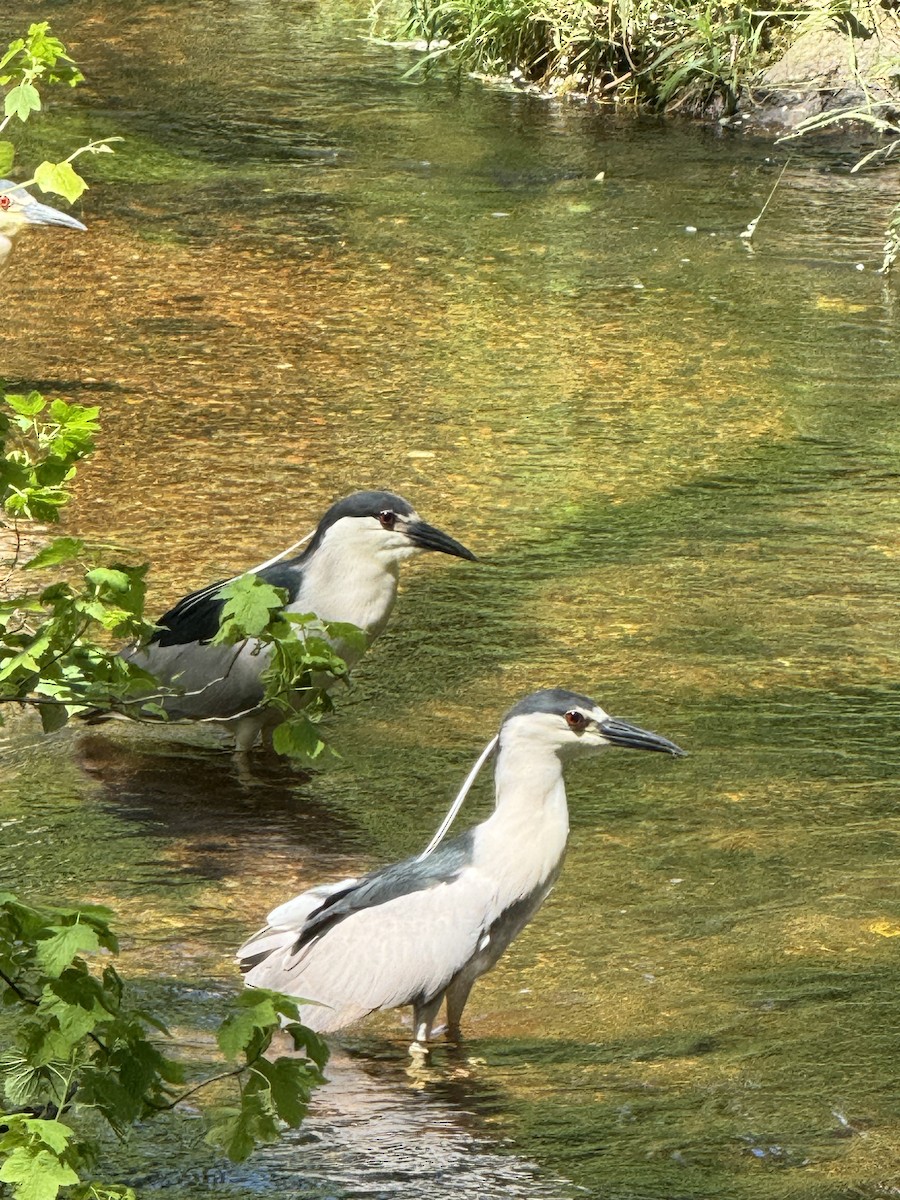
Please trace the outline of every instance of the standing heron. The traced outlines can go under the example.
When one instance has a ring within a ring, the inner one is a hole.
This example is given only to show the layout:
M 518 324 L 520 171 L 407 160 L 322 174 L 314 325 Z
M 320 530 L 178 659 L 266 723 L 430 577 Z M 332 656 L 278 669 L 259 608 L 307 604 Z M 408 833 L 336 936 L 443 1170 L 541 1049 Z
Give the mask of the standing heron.
M 87 227 L 70 215 L 38 201 L 23 188 L 8 180 L 0 180 L 0 269 L 4 265 L 12 250 L 14 240 L 23 229 L 38 225 L 58 225 L 85 231 Z
M 415 1037 L 411 1053 L 423 1051 L 445 998 L 448 1036 L 458 1040 L 462 1013 L 474 982 L 490 969 L 543 903 L 561 870 L 568 836 L 568 814 L 562 768 L 570 760 L 612 746 L 684 754 L 672 741 L 606 714 L 592 699 L 563 689 L 537 691 L 516 704 L 503 719 L 497 741 L 494 812 L 487 820 L 427 853 L 377 870 L 364 877 L 313 888 L 270 912 L 267 925 L 240 948 L 237 955 L 248 985 L 263 987 L 316 1002 L 300 1011 L 303 1022 L 320 1033 L 337 1030 L 376 1010 L 413 1005 Z
M 361 491 L 339 500 L 323 516 L 305 550 L 294 557 L 270 563 L 252 572 L 267 583 L 287 591 L 284 612 L 314 615 L 324 622 L 350 623 L 363 631 L 367 646 L 385 629 L 397 595 L 400 563 L 428 549 L 473 561 L 476 555 L 445 533 L 423 521 L 406 499 L 384 491 Z M 269 663 L 269 651 L 252 637 L 235 645 L 210 644 L 218 629 L 225 600 L 220 595 L 224 580 L 187 595 L 159 619 L 157 630 L 148 644 L 123 651 L 125 657 L 154 675 L 163 686 L 176 692 L 159 701 L 170 718 L 224 722 L 234 732 L 237 751 L 250 750 L 261 731 L 283 719 L 277 710 L 264 707 L 262 676 Z M 334 647 L 351 668 L 365 650 L 361 646 L 337 641 Z

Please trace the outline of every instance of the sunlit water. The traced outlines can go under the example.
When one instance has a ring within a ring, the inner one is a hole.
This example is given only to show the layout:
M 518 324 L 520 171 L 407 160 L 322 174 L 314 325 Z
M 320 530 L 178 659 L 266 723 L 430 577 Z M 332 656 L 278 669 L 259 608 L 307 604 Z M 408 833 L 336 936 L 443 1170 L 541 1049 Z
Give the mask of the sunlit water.
M 317 879 L 343 875 L 421 848 L 506 706 L 539 685 L 571 686 L 687 747 L 688 760 L 614 753 L 571 771 L 572 839 L 567 865 L 552 900 L 470 1001 L 462 1055 L 439 1050 L 425 1079 L 404 1073 L 409 1031 L 391 1014 L 345 1037 L 309 1125 L 235 1169 L 172 1127 L 134 1144 L 123 1170 L 148 1196 L 433 1197 L 872 1197 L 892 1195 L 900 1173 L 896 1019 L 900 922 L 897 906 L 898 339 L 894 291 L 875 274 L 893 181 L 847 174 L 853 151 L 797 151 L 750 251 L 737 235 L 760 210 L 786 152 L 712 130 L 619 120 L 446 76 L 404 82 L 410 55 L 366 42 L 349 9 L 213 2 L 42 6 L 89 75 L 89 86 L 59 99 L 22 153 L 59 156 L 87 136 L 125 135 L 118 154 L 86 165 L 93 185 L 79 209 L 89 233 L 33 235 L 4 277 L 3 372 L 8 381 L 102 406 L 103 446 L 81 474 L 67 529 L 132 546 L 151 561 L 154 612 L 191 587 L 261 560 L 306 532 L 333 497 L 367 485 L 390 486 L 483 557 L 482 565 L 426 558 L 411 568 L 391 629 L 363 663 L 330 731 L 341 757 L 312 779 L 269 765 L 242 776 L 206 733 L 66 730 L 49 740 L 20 718 L 3 735 L 3 881 L 33 898 L 105 900 L 120 912 L 126 967 L 187 1040 L 207 1039 L 237 981 L 229 953 L 274 904 Z M 469 805 L 470 821 L 487 811 L 484 784 Z M 9 16 L 9 37 L 33 17 L 23 9 Z

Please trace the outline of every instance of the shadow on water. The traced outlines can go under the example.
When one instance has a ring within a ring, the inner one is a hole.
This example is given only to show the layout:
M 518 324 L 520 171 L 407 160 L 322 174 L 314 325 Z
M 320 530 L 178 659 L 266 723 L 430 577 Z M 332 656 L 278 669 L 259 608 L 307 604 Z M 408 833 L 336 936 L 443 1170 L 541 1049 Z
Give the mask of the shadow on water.
M 94 799 L 110 818 L 140 826 L 140 836 L 180 842 L 190 850 L 186 868 L 200 880 L 209 881 L 239 876 L 247 855 L 261 855 L 277 846 L 280 853 L 292 853 L 299 862 L 315 862 L 335 848 L 354 843 L 355 824 L 335 812 L 317 796 L 314 775 L 274 756 L 258 753 L 249 757 L 234 755 L 229 748 L 208 748 L 170 740 L 149 730 L 135 730 L 132 736 L 115 740 L 98 735 L 79 736 L 72 757 L 86 777 L 99 786 Z

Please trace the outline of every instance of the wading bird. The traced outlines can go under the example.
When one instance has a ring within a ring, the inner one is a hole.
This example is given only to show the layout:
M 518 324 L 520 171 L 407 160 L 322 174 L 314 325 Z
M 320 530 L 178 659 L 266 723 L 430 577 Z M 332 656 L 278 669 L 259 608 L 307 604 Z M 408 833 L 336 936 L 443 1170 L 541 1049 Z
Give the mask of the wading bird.
M 264 565 L 253 572 L 268 584 L 287 591 L 286 612 L 313 613 L 322 621 L 350 623 L 365 632 L 367 646 L 385 629 L 397 595 L 400 563 L 428 549 L 474 561 L 476 555 L 444 532 L 424 522 L 405 499 L 386 491 L 361 491 L 336 502 L 324 515 L 305 550 L 300 555 Z M 212 645 L 225 601 L 219 596 L 224 580 L 187 595 L 158 620 L 158 628 L 148 645 L 124 650 L 125 657 L 153 674 L 163 686 L 178 692 L 160 699 L 169 718 L 225 722 L 234 733 L 237 751 L 250 750 L 261 731 L 283 719 L 277 710 L 264 708 L 261 677 L 269 662 L 269 653 L 253 638 L 234 645 Z M 337 651 L 351 667 L 363 652 L 362 647 L 337 642 Z
M 269 988 L 317 1003 L 301 1009 L 302 1021 L 318 1032 L 336 1031 L 375 1010 L 413 1005 L 415 1037 L 411 1053 L 422 1053 L 444 998 L 449 1037 L 458 1038 L 462 1013 L 474 982 L 495 965 L 505 949 L 541 906 L 561 871 L 568 834 L 568 814 L 562 768 L 568 761 L 612 746 L 684 754 L 672 741 L 610 716 L 590 698 L 560 689 L 540 691 L 520 701 L 504 717 L 497 740 L 494 811 L 488 819 L 426 854 L 376 870 L 362 878 L 313 888 L 270 912 L 267 925 L 240 948 L 238 958 L 248 985 Z
M 8 180 L 0 180 L 0 269 L 4 265 L 12 250 L 14 240 L 23 229 L 38 225 L 59 225 L 84 231 L 86 227 L 74 217 L 36 200 L 23 188 Z

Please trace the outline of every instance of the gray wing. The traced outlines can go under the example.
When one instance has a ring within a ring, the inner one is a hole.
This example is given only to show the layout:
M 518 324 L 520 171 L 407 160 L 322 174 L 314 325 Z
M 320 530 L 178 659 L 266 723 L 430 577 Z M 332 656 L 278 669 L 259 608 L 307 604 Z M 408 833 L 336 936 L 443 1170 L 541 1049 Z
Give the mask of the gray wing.
M 328 1032 L 343 1028 L 374 1010 L 392 1008 L 438 995 L 476 953 L 484 931 L 484 914 L 493 893 L 492 882 L 475 869 L 469 867 L 457 881 L 399 897 L 379 907 L 361 910 L 339 923 L 324 936 L 295 953 L 296 930 L 268 930 L 255 941 L 267 953 L 246 972 L 248 985 L 270 988 L 314 1003 L 301 1005 L 301 1019 L 316 1031 Z
M 341 921 L 364 909 L 378 907 L 407 894 L 426 891 L 443 883 L 453 882 L 473 859 L 473 834 L 469 831 L 447 841 L 426 859 L 412 858 L 379 869 L 358 880 L 351 881 L 339 889 L 333 889 L 319 907 L 310 913 L 300 930 L 295 949 L 299 950 L 316 938 L 321 937 Z
M 339 885 L 324 901 L 307 893 L 271 914 L 285 922 L 277 926 L 270 925 L 248 941 L 239 952 L 248 985 L 270 988 L 316 1003 L 302 1009 L 302 1020 L 323 1033 L 341 1028 L 376 1009 L 391 1008 L 438 995 L 476 952 L 494 913 L 495 885 L 471 862 L 471 837 L 464 834 L 424 861 L 410 860 L 376 872 L 351 886 Z
M 196 719 L 228 718 L 255 708 L 261 702 L 264 692 L 260 677 L 268 662 L 268 651 L 255 642 L 244 642 L 229 647 L 200 642 L 163 646 L 154 642 L 145 647 L 132 647 L 122 652 L 124 657 L 152 673 L 164 687 L 174 689 L 178 694 L 163 698 L 160 702 L 171 717 Z
M 165 687 L 174 689 L 180 694 L 162 699 L 162 705 L 170 716 L 177 718 L 228 718 L 255 708 L 264 696 L 260 676 L 268 664 L 268 653 L 255 642 L 246 642 L 231 646 L 210 645 L 218 629 L 224 602 L 218 595 L 225 581 L 220 581 L 184 597 L 159 619 L 157 631 L 148 645 L 123 650 L 124 657 L 154 674 Z M 302 582 L 302 571 L 293 561 L 267 567 L 257 574 L 269 584 L 286 589 L 288 605 L 298 596 Z

